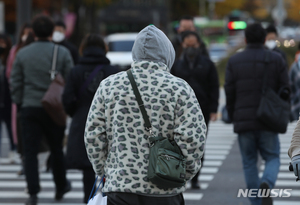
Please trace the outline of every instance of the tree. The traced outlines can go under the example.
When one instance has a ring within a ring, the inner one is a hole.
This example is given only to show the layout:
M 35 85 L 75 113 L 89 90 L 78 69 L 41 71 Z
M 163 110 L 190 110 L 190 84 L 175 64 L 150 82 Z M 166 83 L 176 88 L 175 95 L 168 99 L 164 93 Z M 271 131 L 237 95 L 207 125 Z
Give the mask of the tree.
M 222 2 L 217 2 L 215 6 L 215 12 L 219 17 L 223 17 L 228 15 L 229 14 L 234 10 L 238 10 L 242 9 L 244 5 L 246 2 L 246 0 L 226 0 Z

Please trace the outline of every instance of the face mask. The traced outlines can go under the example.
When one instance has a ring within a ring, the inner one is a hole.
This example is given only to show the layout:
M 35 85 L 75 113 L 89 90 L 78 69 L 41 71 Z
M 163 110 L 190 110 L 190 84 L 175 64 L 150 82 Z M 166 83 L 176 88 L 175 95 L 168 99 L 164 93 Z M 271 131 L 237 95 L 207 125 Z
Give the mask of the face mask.
M 21 41 L 24 43 L 26 40 L 28 36 L 27 35 L 23 35 L 21 38 Z
M 276 41 L 274 40 L 269 40 L 265 42 L 265 45 L 268 49 L 273 50 L 277 45 Z
M 5 48 L 4 47 L 0 47 L 0 55 L 1 55 L 5 52 Z
M 53 34 L 52 39 L 53 41 L 58 43 L 63 41 L 65 38 L 65 34 L 61 32 L 57 31 L 56 30 Z
M 199 53 L 199 48 L 189 47 L 188 47 L 184 49 L 185 56 L 186 56 L 188 60 L 194 60 Z

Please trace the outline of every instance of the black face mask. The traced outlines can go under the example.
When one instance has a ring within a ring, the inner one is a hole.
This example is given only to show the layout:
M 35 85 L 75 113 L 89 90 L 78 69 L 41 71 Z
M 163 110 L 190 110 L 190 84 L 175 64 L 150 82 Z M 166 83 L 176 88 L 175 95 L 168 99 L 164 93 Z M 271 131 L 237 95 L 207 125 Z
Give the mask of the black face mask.
M 199 48 L 189 47 L 185 48 L 184 51 L 185 55 L 188 60 L 193 60 L 191 61 L 195 60 L 195 59 L 200 52 Z
M 4 47 L 0 47 L 0 55 L 1 55 L 5 52 L 5 48 Z

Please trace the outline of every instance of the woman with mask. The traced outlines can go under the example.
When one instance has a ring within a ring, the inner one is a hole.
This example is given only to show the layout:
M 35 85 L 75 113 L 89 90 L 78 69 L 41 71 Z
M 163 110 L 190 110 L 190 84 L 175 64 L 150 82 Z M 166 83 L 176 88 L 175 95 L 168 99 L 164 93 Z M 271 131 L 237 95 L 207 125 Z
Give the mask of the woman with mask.
M 87 203 L 89 195 L 93 186 L 95 179 L 95 174 L 86 152 L 84 142 L 84 132 L 87 115 L 95 93 L 101 81 L 110 75 L 117 73 L 118 71 L 117 67 L 110 66 L 110 62 L 106 57 L 106 47 L 102 38 L 97 34 L 88 34 L 83 40 L 80 47 L 80 52 L 82 56 L 79 60 L 78 65 L 71 70 L 63 95 L 63 103 L 67 114 L 72 117 L 72 121 L 68 137 L 66 160 L 68 169 L 79 169 L 83 171 L 84 197 L 84 203 Z
M 9 88 L 8 84 L 8 80 L 5 74 L 6 72 L 7 59 L 11 46 L 11 42 L 8 36 L 3 34 L 0 34 L 0 126 L 2 121 L 3 122 L 4 122 L 6 126 L 10 144 L 10 149 L 9 156 L 11 156 L 16 152 L 16 148 L 15 143 L 13 139 L 12 133 L 11 122 L 11 100 Z M 1 125 L 0 128 L 0 152 L 1 150 L 1 137 L 2 139 L 1 132 Z
M 199 36 L 196 32 L 191 31 L 187 31 L 182 34 L 182 42 L 183 52 L 178 60 L 174 64 L 171 70 L 172 74 L 185 80 L 193 89 L 195 93 L 202 110 L 207 126 L 208 128 L 209 121 L 216 121 L 217 117 L 218 102 L 219 96 L 219 83 L 218 74 L 214 64 L 208 57 L 202 54 L 200 48 L 201 40 Z M 191 183 L 193 189 L 199 189 L 200 187 L 198 184 L 198 179 L 199 171 L 192 180 L 192 185 Z M 203 164 L 203 157 L 202 162 Z

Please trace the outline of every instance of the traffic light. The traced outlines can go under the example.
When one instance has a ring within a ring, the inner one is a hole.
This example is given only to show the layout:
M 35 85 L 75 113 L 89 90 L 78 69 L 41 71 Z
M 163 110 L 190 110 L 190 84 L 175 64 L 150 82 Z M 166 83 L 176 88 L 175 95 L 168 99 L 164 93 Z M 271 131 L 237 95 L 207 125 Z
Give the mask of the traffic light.
M 229 22 L 228 22 L 227 26 L 229 30 L 242 30 L 246 28 L 247 27 L 247 23 L 243 21 L 231 21 Z

